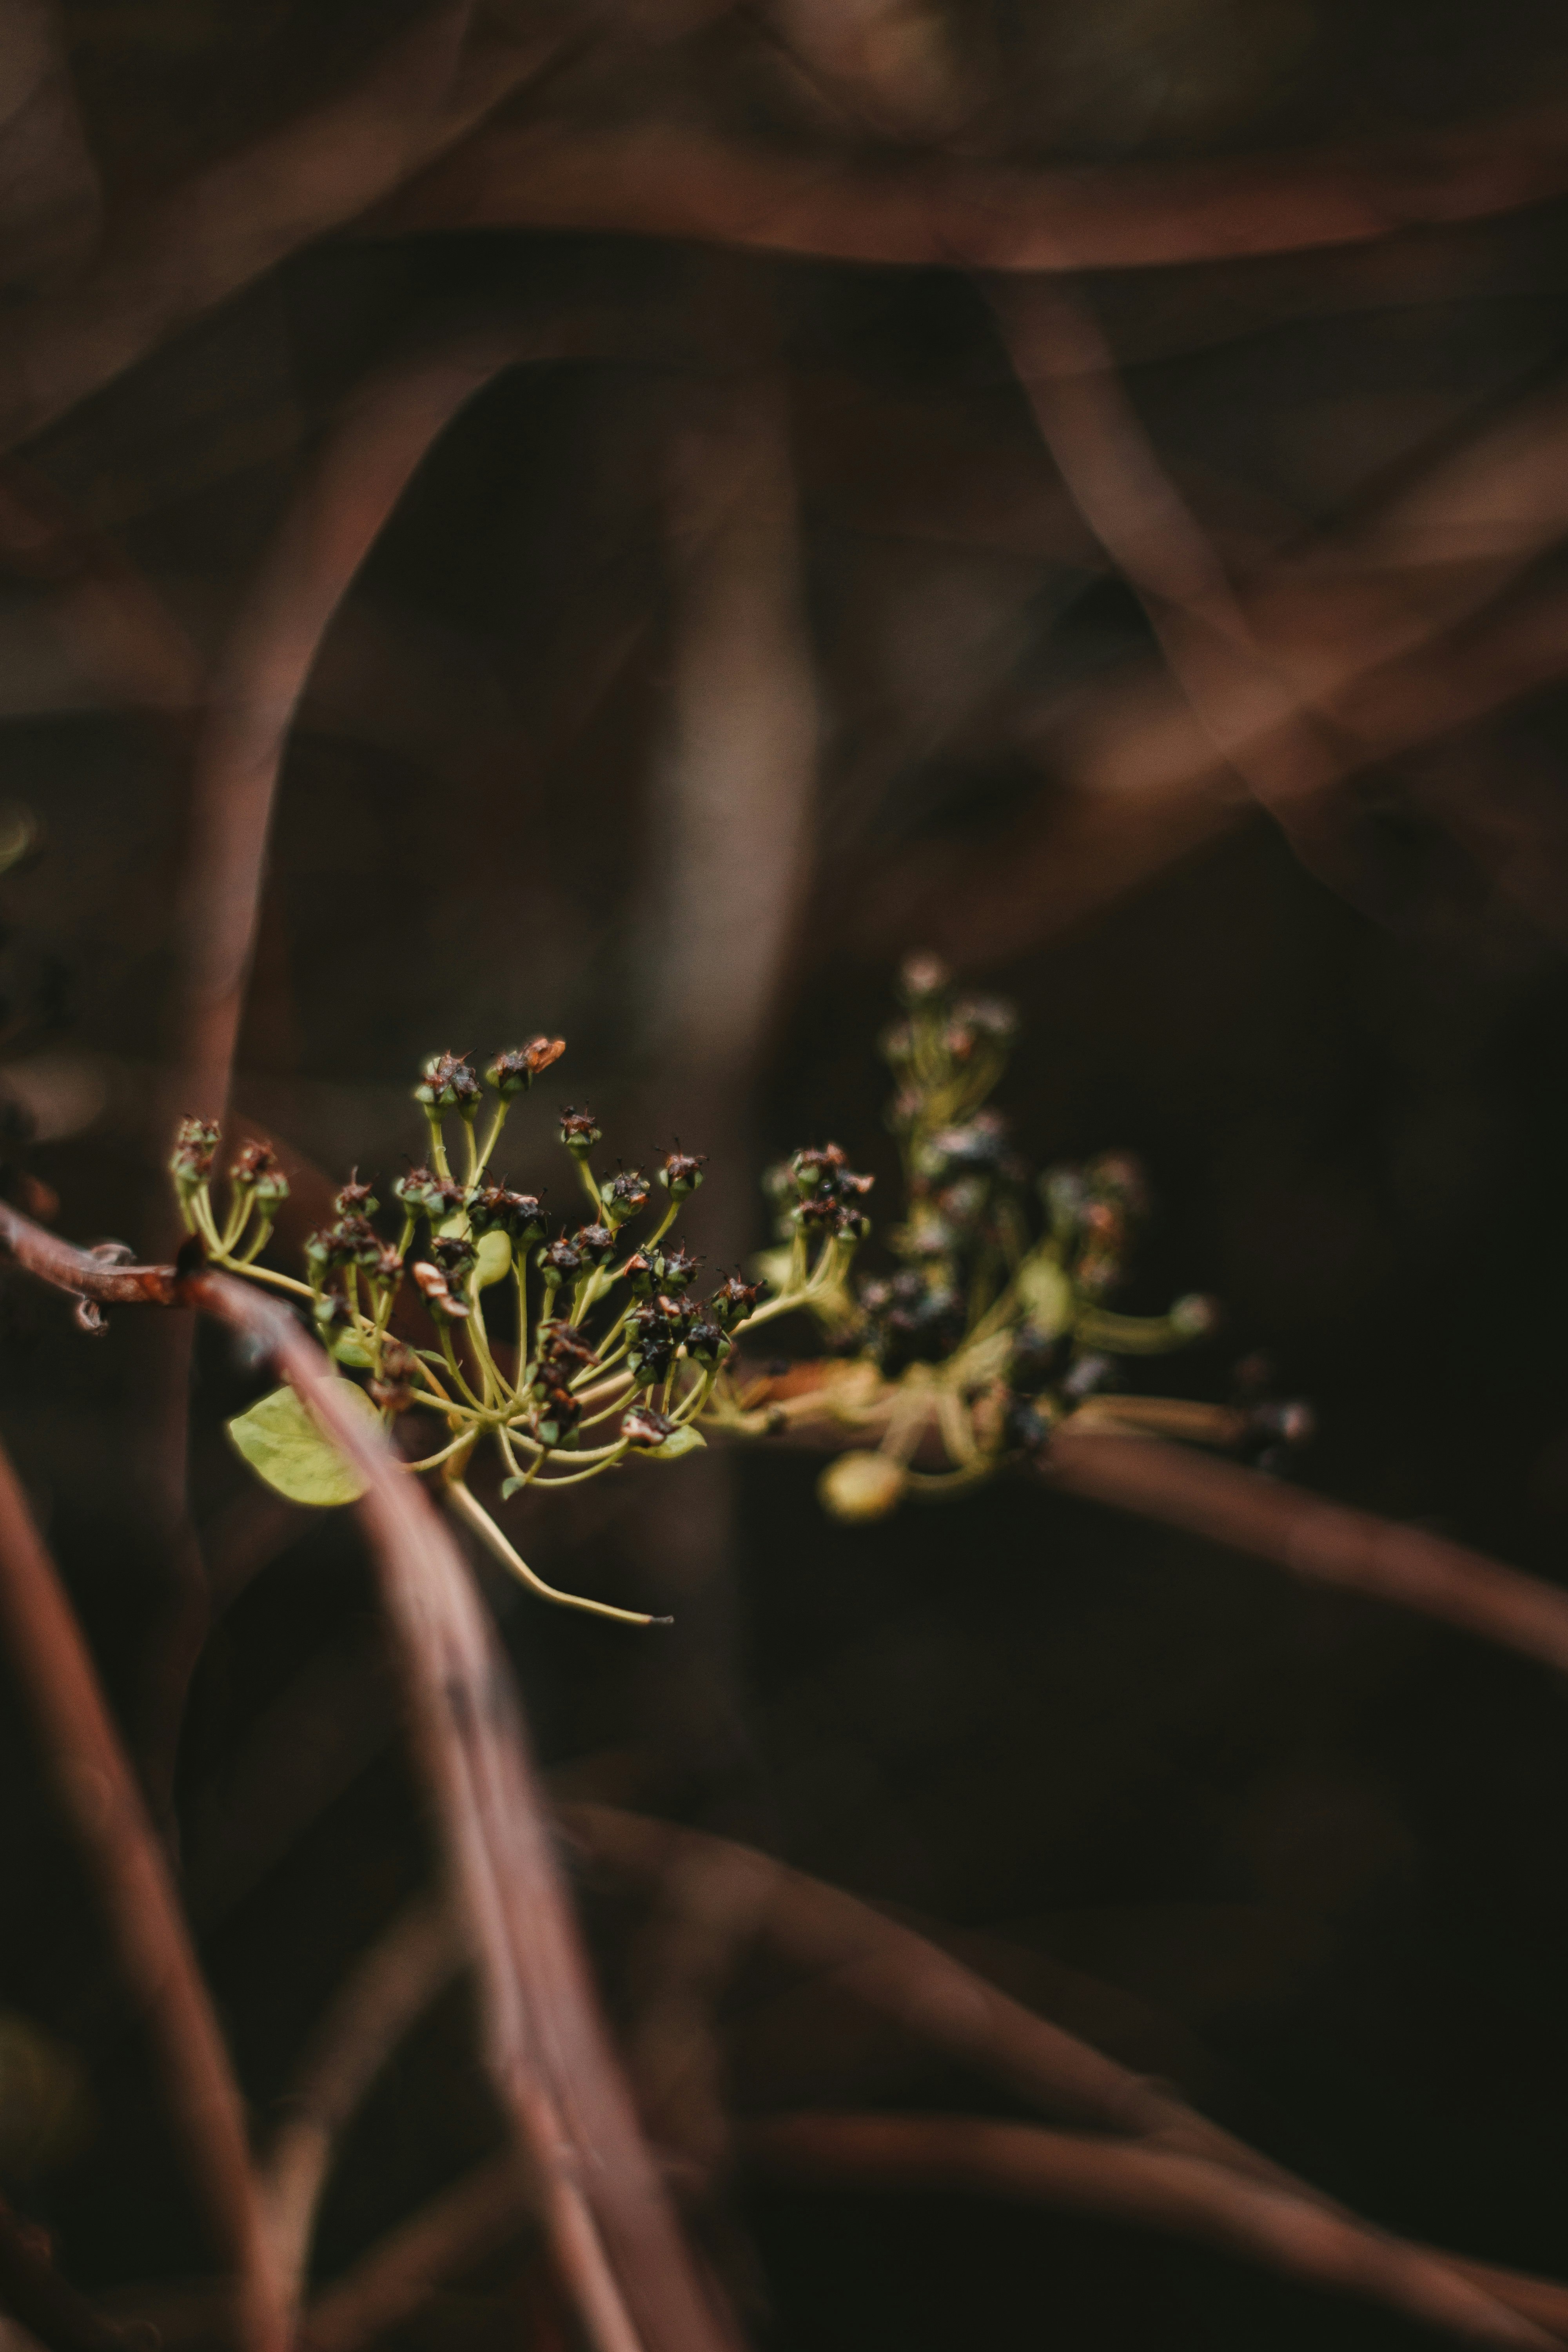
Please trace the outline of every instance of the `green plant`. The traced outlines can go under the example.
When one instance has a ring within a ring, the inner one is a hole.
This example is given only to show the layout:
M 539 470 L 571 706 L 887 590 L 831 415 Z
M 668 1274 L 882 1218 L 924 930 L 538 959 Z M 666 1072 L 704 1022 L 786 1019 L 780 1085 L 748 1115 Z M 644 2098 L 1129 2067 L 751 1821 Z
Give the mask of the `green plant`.
M 511 1106 L 564 1054 L 563 1040 L 542 1037 L 493 1059 L 483 1075 L 450 1053 L 431 1057 L 415 1091 L 427 1121 L 428 1158 L 392 1186 L 400 1228 L 393 1239 L 374 1223 L 382 1203 L 356 1173 L 336 1196 L 337 1221 L 307 1238 L 305 1280 L 260 1264 L 288 1186 L 269 1148 L 249 1144 L 231 1165 L 222 1214 L 212 1192 L 218 1129 L 196 1118 L 182 1124 L 171 1164 L 185 1223 L 213 1264 L 300 1297 L 343 1372 L 363 1377 L 366 1414 L 434 1418 L 442 1442 L 406 1462 L 415 1474 L 438 1474 L 449 1505 L 509 1567 L 545 1598 L 638 1623 L 647 1618 L 544 1585 L 470 1490 L 465 1475 L 481 1444 L 500 1451 L 502 1499 L 583 1483 L 632 1460 L 670 1463 L 703 1446 L 703 1425 L 749 1439 L 807 1424 L 837 1451 L 820 1483 L 826 1507 L 849 1520 L 879 1517 L 903 1500 L 961 1493 L 1046 1445 L 1054 1428 L 1093 1407 L 1135 1421 L 1159 1401 L 1107 1398 L 1117 1359 L 1179 1349 L 1214 1328 L 1211 1302 L 1183 1297 L 1161 1318 L 1126 1316 L 1110 1307 L 1148 1203 L 1141 1169 L 1125 1152 L 1031 1176 L 989 1098 L 1005 1069 L 1016 1022 L 1005 1003 L 960 995 L 934 958 L 912 957 L 902 971 L 903 1016 L 882 1041 L 897 1086 L 889 1114 L 903 1164 L 905 1213 L 887 1236 L 890 1270 L 853 1280 L 873 1178 L 853 1171 L 837 1143 L 799 1150 L 763 1180 L 775 1205 L 775 1238 L 751 1282 L 731 1274 L 701 1302 L 693 1288 L 700 1262 L 673 1234 L 682 1207 L 703 1181 L 704 1156 L 676 1149 L 650 1179 L 636 1169 L 600 1177 L 590 1164 L 601 1133 L 589 1110 L 565 1108 L 557 1128 L 588 1207 L 584 1223 L 550 1237 L 544 1205 L 491 1172 Z M 295 1500 L 326 1507 L 355 1499 L 359 1476 L 283 1388 L 230 1423 L 234 1443 L 258 1475 Z M 791 1393 L 747 1373 L 737 1343 L 768 1322 L 799 1311 L 814 1319 L 828 1348 Z M 1205 1409 L 1170 1402 L 1162 1425 L 1210 1434 Z M 411 1279 L 435 1344 L 403 1298 Z M 487 1301 L 510 1301 L 493 1327 Z

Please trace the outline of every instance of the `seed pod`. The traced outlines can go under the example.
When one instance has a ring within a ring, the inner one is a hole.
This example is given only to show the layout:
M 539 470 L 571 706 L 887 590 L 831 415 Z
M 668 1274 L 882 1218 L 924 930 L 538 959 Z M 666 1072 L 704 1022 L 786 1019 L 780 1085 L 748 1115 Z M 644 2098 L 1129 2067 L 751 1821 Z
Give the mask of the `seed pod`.
M 267 1205 L 279 1203 L 289 1198 L 289 1187 L 275 1152 L 265 1143 L 254 1141 L 243 1146 L 228 1172 L 231 1183 L 239 1191 L 249 1192 L 258 1202 Z
M 707 1155 L 688 1153 L 678 1150 L 666 1156 L 658 1172 L 658 1180 L 675 1199 L 685 1197 L 700 1185 Z
M 540 1199 L 497 1184 L 480 1189 L 468 1203 L 468 1218 L 471 1231 L 478 1235 L 499 1230 L 521 1244 L 541 1239 L 545 1229 L 544 1213 Z
M 433 1223 L 438 1223 L 462 1208 L 465 1197 L 462 1188 L 449 1180 L 438 1177 L 428 1166 L 421 1165 L 394 1181 L 393 1192 L 407 1211 L 422 1213 Z
M 340 1217 L 373 1214 L 380 1205 L 371 1183 L 362 1183 L 357 1181 L 357 1168 L 349 1181 L 337 1193 L 334 1204 Z
M 659 1446 L 672 1433 L 678 1424 L 645 1402 L 633 1405 L 623 1416 L 619 1425 L 621 1437 L 635 1449 L 647 1450 Z
M 619 1226 L 639 1213 L 647 1205 L 649 1195 L 649 1180 L 640 1171 L 621 1171 L 606 1184 L 600 1188 L 606 1220 L 614 1226 Z
M 731 1351 L 731 1343 L 720 1325 L 703 1319 L 693 1324 L 687 1333 L 685 1343 L 689 1358 L 705 1368 L 715 1366 Z
M 660 1288 L 671 1292 L 680 1292 L 689 1286 L 702 1262 L 680 1243 L 659 1252 L 656 1261 Z
M 560 1125 L 560 1140 L 577 1156 L 584 1156 L 601 1139 L 601 1131 L 592 1112 L 585 1108 L 579 1108 L 568 1106 L 562 1115 Z
M 415 1099 L 436 1110 L 457 1110 L 466 1120 L 474 1118 L 480 1099 L 479 1083 L 469 1063 L 462 1056 L 447 1053 L 431 1056 L 424 1066 L 423 1076 L 414 1090 Z
M 750 1286 L 738 1276 L 731 1275 L 720 1285 L 709 1302 L 708 1311 L 710 1318 L 726 1331 L 751 1312 L 769 1286 L 764 1281 Z
M 220 1130 L 218 1121 L 187 1117 L 180 1121 L 168 1166 L 183 1196 L 186 1195 L 209 1180 Z
M 616 1247 L 615 1232 L 606 1225 L 592 1223 L 579 1228 L 573 1236 L 573 1243 L 583 1263 L 595 1267 L 606 1263 Z
M 474 1264 L 476 1254 L 474 1243 L 467 1235 L 452 1234 L 439 1234 L 433 1238 L 430 1244 L 431 1256 L 450 1283 L 461 1278 Z
M 563 1232 L 557 1239 L 538 1252 L 536 1263 L 547 1276 L 553 1276 L 557 1281 L 571 1279 L 580 1273 L 583 1262 L 579 1251 Z
M 542 1366 L 585 1366 L 595 1360 L 595 1347 L 584 1330 L 562 1319 L 550 1318 L 541 1322 L 538 1334 L 538 1355 Z

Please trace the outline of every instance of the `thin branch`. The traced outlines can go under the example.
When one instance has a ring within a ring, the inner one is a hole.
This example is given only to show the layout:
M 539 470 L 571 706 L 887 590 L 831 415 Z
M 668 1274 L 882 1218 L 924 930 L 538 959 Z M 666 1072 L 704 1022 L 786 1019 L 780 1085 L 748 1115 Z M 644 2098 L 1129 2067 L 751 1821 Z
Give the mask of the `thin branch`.
M 40 2242 L 41 2233 L 31 2229 L 0 2199 L 0 2310 L 16 2318 L 47 2352 L 126 2352 L 126 2340 L 120 2328 L 58 2275 Z
M 1267 1475 L 1153 1437 L 1117 1435 L 1100 1424 L 1080 1433 L 1070 1420 L 1053 1438 L 1038 1473 L 1049 1486 L 1205 1536 L 1309 1579 L 1386 1601 L 1461 1628 L 1559 1670 L 1568 1672 L 1568 1591 L 1444 1538 L 1329 1501 Z M 760 1408 L 776 1392 L 792 1405 L 790 1435 L 795 1442 L 834 1450 L 879 1443 L 884 1424 L 869 1418 L 852 1433 L 826 1412 L 816 1417 L 800 1410 L 816 1368 L 802 1363 L 782 1381 L 753 1381 L 745 1393 Z
M 1106 551 L 1142 601 L 1174 677 L 1218 759 L 1235 769 L 1261 803 L 1274 814 L 1305 862 L 1349 897 L 1358 896 L 1343 817 L 1336 821 L 1329 796 L 1352 764 L 1329 738 L 1318 716 L 1258 640 L 1214 547 L 1164 471 L 1126 394 L 1109 348 L 1086 308 L 1065 283 L 994 278 L 988 290 L 1021 383 L 1063 483 Z
M 679 123 L 642 123 L 621 131 L 500 121 L 483 130 L 370 217 L 378 235 L 497 226 L 587 229 L 705 241 L 856 263 L 1034 272 L 1146 268 L 1361 244 L 1417 227 L 1486 217 L 1556 197 L 1568 184 L 1563 108 L 1547 105 L 1394 146 L 1343 148 L 1181 164 L 1047 170 L 934 159 L 869 163 L 830 150 L 786 150 Z
M 240 2334 L 253 2352 L 282 2352 L 289 2330 L 249 2156 L 241 2098 L 159 1845 L 121 1746 L 83 1641 L 6 1454 L 0 1449 L 0 1629 L 22 1703 L 32 1715 L 60 1802 L 78 1840 L 158 2064 L 190 2176 L 217 2247 L 236 2277 Z
M 1102 1434 L 1078 1436 L 1069 1428 L 1059 1433 L 1042 1463 L 1041 1475 L 1052 1487 L 1194 1533 L 1286 1569 L 1304 1580 L 1388 1601 L 1459 1628 L 1568 1673 L 1568 1592 L 1442 1538 L 1332 1502 L 1229 1463 L 1154 1440 Z
M 319 2026 L 285 2099 L 286 2114 L 268 2152 L 262 2179 L 278 2267 L 296 2303 L 306 2273 L 317 2210 L 338 2141 L 381 2069 L 411 2026 L 458 1973 L 463 1959 L 460 1937 L 444 1904 L 425 1896 L 409 1905 L 361 1958 Z
M 1137 2074 L 1017 2001 L 921 1936 L 848 1895 L 749 1848 L 701 1832 L 590 1804 L 563 1806 L 563 1822 L 593 1862 L 629 1883 L 653 1891 L 701 1866 L 728 1874 L 752 1920 L 758 1940 L 776 1957 L 813 1975 L 830 1976 L 837 1990 L 1055 2117 L 1136 2140 L 1143 2148 L 1197 2160 L 1366 2227 L 1320 2191 L 1215 2125 L 1155 2080 Z M 1411 2255 L 1469 2280 L 1508 2308 L 1556 2327 L 1568 2308 L 1568 2289 L 1436 2249 L 1414 2246 Z
M 0 1203 L 0 1240 L 19 1261 L 69 1292 L 162 1300 L 205 1310 L 268 1356 L 366 1482 L 361 1507 L 408 1706 L 416 1753 L 430 1794 L 479 1977 L 487 2064 L 531 2176 L 562 2274 L 595 2352 L 734 2352 L 735 2333 L 700 2284 L 598 2017 L 586 1961 L 547 1832 L 510 1672 L 489 1616 L 430 1498 L 347 1402 L 348 1386 L 289 1314 L 240 1281 L 205 1270 L 182 1276 L 172 1268 L 108 1268 Z
M 1568 2289 L 1559 2289 L 1559 2326 L 1551 2332 L 1500 2304 L 1483 2289 L 1415 2247 L 1354 2220 L 1198 2158 L 1015 2124 L 954 2116 L 803 2114 L 743 2126 L 739 2137 L 745 2155 L 771 2177 L 804 2186 L 977 2193 L 1056 2206 L 1158 2230 L 1235 2254 L 1310 2285 L 1376 2302 L 1466 2341 L 1485 2345 L 1546 2347 L 1564 2341 Z
M 516 2241 L 527 2223 L 526 2187 L 514 2155 L 507 2154 L 474 2168 L 384 2238 L 308 2306 L 300 2329 L 300 2352 L 353 2352 L 419 2309 L 437 2289 Z
M 340 226 L 384 196 L 584 38 L 584 20 L 542 8 L 526 15 L 516 37 L 475 27 L 484 14 L 469 0 L 438 0 L 385 47 L 359 81 L 339 96 L 195 174 L 127 218 L 89 270 L 66 290 L 37 302 L 0 345 L 0 447 L 15 447 L 311 240 Z
M 216 1118 L 226 1111 L 246 982 L 255 940 L 273 806 L 289 731 L 326 632 L 362 564 L 424 457 L 458 413 L 501 372 L 521 362 L 572 357 L 598 345 L 595 331 L 574 319 L 559 322 L 500 328 L 393 366 L 358 391 L 292 503 L 219 659 L 196 762 L 187 865 L 178 913 L 182 971 L 176 1026 L 181 1110 Z

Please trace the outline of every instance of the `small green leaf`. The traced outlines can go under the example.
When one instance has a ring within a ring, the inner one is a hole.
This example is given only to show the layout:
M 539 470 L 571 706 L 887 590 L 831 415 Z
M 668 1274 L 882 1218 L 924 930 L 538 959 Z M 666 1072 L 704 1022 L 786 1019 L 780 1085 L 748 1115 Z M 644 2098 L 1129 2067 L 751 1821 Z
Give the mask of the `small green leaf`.
M 486 1234 L 479 1240 L 473 1282 L 475 1289 L 483 1289 L 506 1277 L 512 1268 L 512 1246 L 510 1238 L 504 1231 L 494 1229 Z
M 504 1500 L 509 1499 L 512 1494 L 521 1489 L 527 1483 L 526 1477 L 521 1474 L 507 1476 L 500 1489 L 500 1498 Z
M 359 1499 L 366 1484 L 358 1471 L 318 1427 L 290 1387 L 279 1388 L 227 1423 L 227 1434 L 244 1459 L 266 1483 L 292 1501 L 318 1507 L 334 1507 Z M 375 1409 L 363 1390 L 345 1381 L 340 1388 L 371 1424 L 380 1426 Z
M 356 1333 L 350 1332 L 342 1335 L 332 1343 L 331 1351 L 336 1361 L 346 1366 L 363 1370 L 371 1368 L 374 1360 L 371 1352 L 363 1339 Z
M 1073 1318 L 1073 1296 L 1071 1285 L 1061 1266 L 1049 1257 L 1037 1255 L 1028 1257 L 1019 1268 L 1016 1279 L 1017 1292 L 1025 1307 L 1030 1325 L 1043 1339 L 1053 1339 L 1069 1328 Z
M 657 1446 L 639 1453 L 641 1458 L 656 1462 L 669 1462 L 697 1450 L 705 1450 L 705 1440 L 700 1431 L 689 1423 L 679 1426 Z

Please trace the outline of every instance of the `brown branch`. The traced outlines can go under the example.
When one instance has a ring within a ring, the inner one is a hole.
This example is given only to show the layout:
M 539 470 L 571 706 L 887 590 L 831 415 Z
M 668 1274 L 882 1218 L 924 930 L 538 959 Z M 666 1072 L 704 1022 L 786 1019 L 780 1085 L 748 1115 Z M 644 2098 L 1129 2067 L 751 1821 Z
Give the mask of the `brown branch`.
M 502 121 L 488 127 L 373 215 L 367 226 L 379 235 L 499 226 L 587 229 L 707 241 L 857 263 L 1034 272 L 1155 267 L 1371 242 L 1420 226 L 1479 219 L 1550 199 L 1568 187 L 1563 109 L 1550 105 L 1379 150 L 1357 147 L 1183 164 L 1046 170 L 932 159 L 869 163 L 830 151 L 793 151 L 673 122 L 604 131 Z
M 48 2257 L 42 2233 L 29 2227 L 0 2199 L 0 2310 L 16 2319 L 49 2352 L 125 2352 L 125 2338 L 119 2327 L 58 2275 Z
M 362 1958 L 330 2006 L 286 2095 L 286 2114 L 268 2153 L 261 2183 L 279 2269 L 296 2302 L 306 2273 L 316 2212 L 337 2142 L 385 2061 L 416 2019 L 452 1979 L 463 1960 L 460 1939 L 445 1905 L 422 1897 L 408 1906 Z
M 254 2352 L 282 2352 L 289 2331 L 250 2161 L 241 2098 L 155 1834 L 143 1808 L 82 1639 L 8 1459 L 0 1449 L 0 1628 L 22 1702 L 33 1717 L 60 1803 L 78 1840 L 144 2028 L 152 2042 L 191 2179 L 215 2240 L 236 2279 L 240 2334 Z
M 516 2158 L 509 2153 L 476 2167 L 427 2202 L 318 2296 L 305 2312 L 300 2332 L 301 2352 L 353 2352 L 420 2308 L 441 2284 L 465 2273 L 518 2239 L 527 2222 L 528 2200 Z
M 1057 1488 L 1212 1538 L 1308 1579 L 1384 1600 L 1458 1627 L 1563 1671 L 1568 1671 L 1568 1591 L 1442 1538 L 1340 1505 L 1258 1473 L 1155 1437 L 1112 1433 L 1098 1409 L 1089 1411 L 1080 1432 L 1075 1416 L 1055 1433 L 1037 1475 Z M 877 1418 L 865 1418 L 854 1429 L 811 1407 L 812 1390 L 833 1367 L 801 1362 L 782 1379 L 757 1379 L 742 1389 L 753 1411 L 776 1401 L 789 1412 L 791 1439 L 823 1450 L 877 1444 L 884 1432 Z
M 1284 1568 L 1303 1580 L 1363 1594 L 1445 1622 L 1563 1671 L 1568 1671 L 1568 1592 L 1437 1536 L 1333 1503 L 1237 1465 L 1151 1439 L 1074 1434 L 1069 1426 L 1054 1440 L 1040 1471 L 1048 1486 L 1205 1537 Z
M 383 1442 L 367 1433 L 325 1356 L 285 1313 L 229 1277 L 203 1273 L 184 1285 L 186 1299 L 267 1343 L 279 1370 L 369 1483 L 362 1506 L 409 1706 L 416 1752 L 437 1813 L 478 1967 L 489 2068 L 536 2178 L 552 2242 L 585 2326 L 600 2352 L 716 2352 L 732 2340 L 699 2286 L 596 2014 L 584 1959 L 549 1843 L 510 1671 L 469 1578 L 424 1487 L 399 1470 Z
M 1563 2341 L 1568 2290 L 1559 2289 L 1559 2326 L 1551 2332 L 1500 2304 L 1480 2287 L 1418 2248 L 1332 2210 L 1192 2157 L 1014 2124 L 965 2117 L 802 2114 L 743 2126 L 740 2137 L 743 2152 L 770 2177 L 806 2187 L 978 2193 L 1057 2206 L 1157 2230 L 1232 2253 L 1312 2286 L 1372 2300 L 1474 2344 L 1545 2347 Z
M 89 270 L 67 290 L 37 302 L 0 345 L 0 446 L 13 448 L 295 251 L 382 199 L 584 37 L 584 20 L 541 8 L 524 17 L 525 29 L 513 38 L 474 28 L 484 14 L 468 0 L 438 0 L 387 47 L 349 90 L 182 183 L 128 218 Z
M 1237 771 L 1258 800 L 1275 815 L 1305 864 L 1349 897 L 1360 896 L 1343 819 L 1336 823 L 1329 795 L 1353 763 L 1329 740 L 1319 717 L 1256 638 L 1215 550 L 1161 465 L 1121 383 L 1113 357 L 1089 312 L 1066 284 L 1042 278 L 993 280 L 988 290 L 1014 363 L 1049 454 L 1075 503 L 1145 608 L 1171 670 L 1217 758 Z
M 301 488 L 263 562 L 217 666 L 195 769 L 187 866 L 178 912 L 182 968 L 177 1048 L 183 1111 L 220 1118 L 225 1110 L 257 923 L 273 805 L 289 730 L 324 635 L 356 573 L 425 455 L 459 410 L 502 371 L 524 362 L 560 359 L 596 346 L 593 331 L 572 320 L 552 325 L 505 327 L 394 366 L 359 390 Z
M 361 1506 L 408 1707 L 415 1748 L 433 1804 L 478 1972 L 488 2066 L 536 2187 L 552 2246 L 595 2352 L 731 2352 L 737 2339 L 698 2281 L 599 2020 L 585 1958 L 549 1840 L 510 1668 L 463 1562 L 428 1496 L 347 1402 L 347 1385 L 289 1313 L 243 1283 L 205 1270 L 181 1276 L 172 1268 L 105 1268 L 0 1203 L 0 1239 L 19 1261 L 67 1290 L 196 1307 L 263 1349 L 367 1483 Z
M 594 1804 L 563 1806 L 562 1821 L 593 1862 L 630 1884 L 655 1891 L 704 1868 L 731 1881 L 732 1906 L 745 1909 L 759 1940 L 777 1958 L 816 1976 L 830 1976 L 836 1989 L 1057 2118 L 1133 2138 L 1144 2147 L 1224 2169 L 1354 2222 L 1329 2198 L 1215 2125 L 1155 2080 L 1137 2074 L 1008 1995 L 929 1940 L 856 1898 L 752 1849 L 713 1836 Z M 1415 2247 L 1413 2254 L 1470 2280 L 1510 2308 L 1568 2334 L 1568 2289 L 1433 2248 Z

